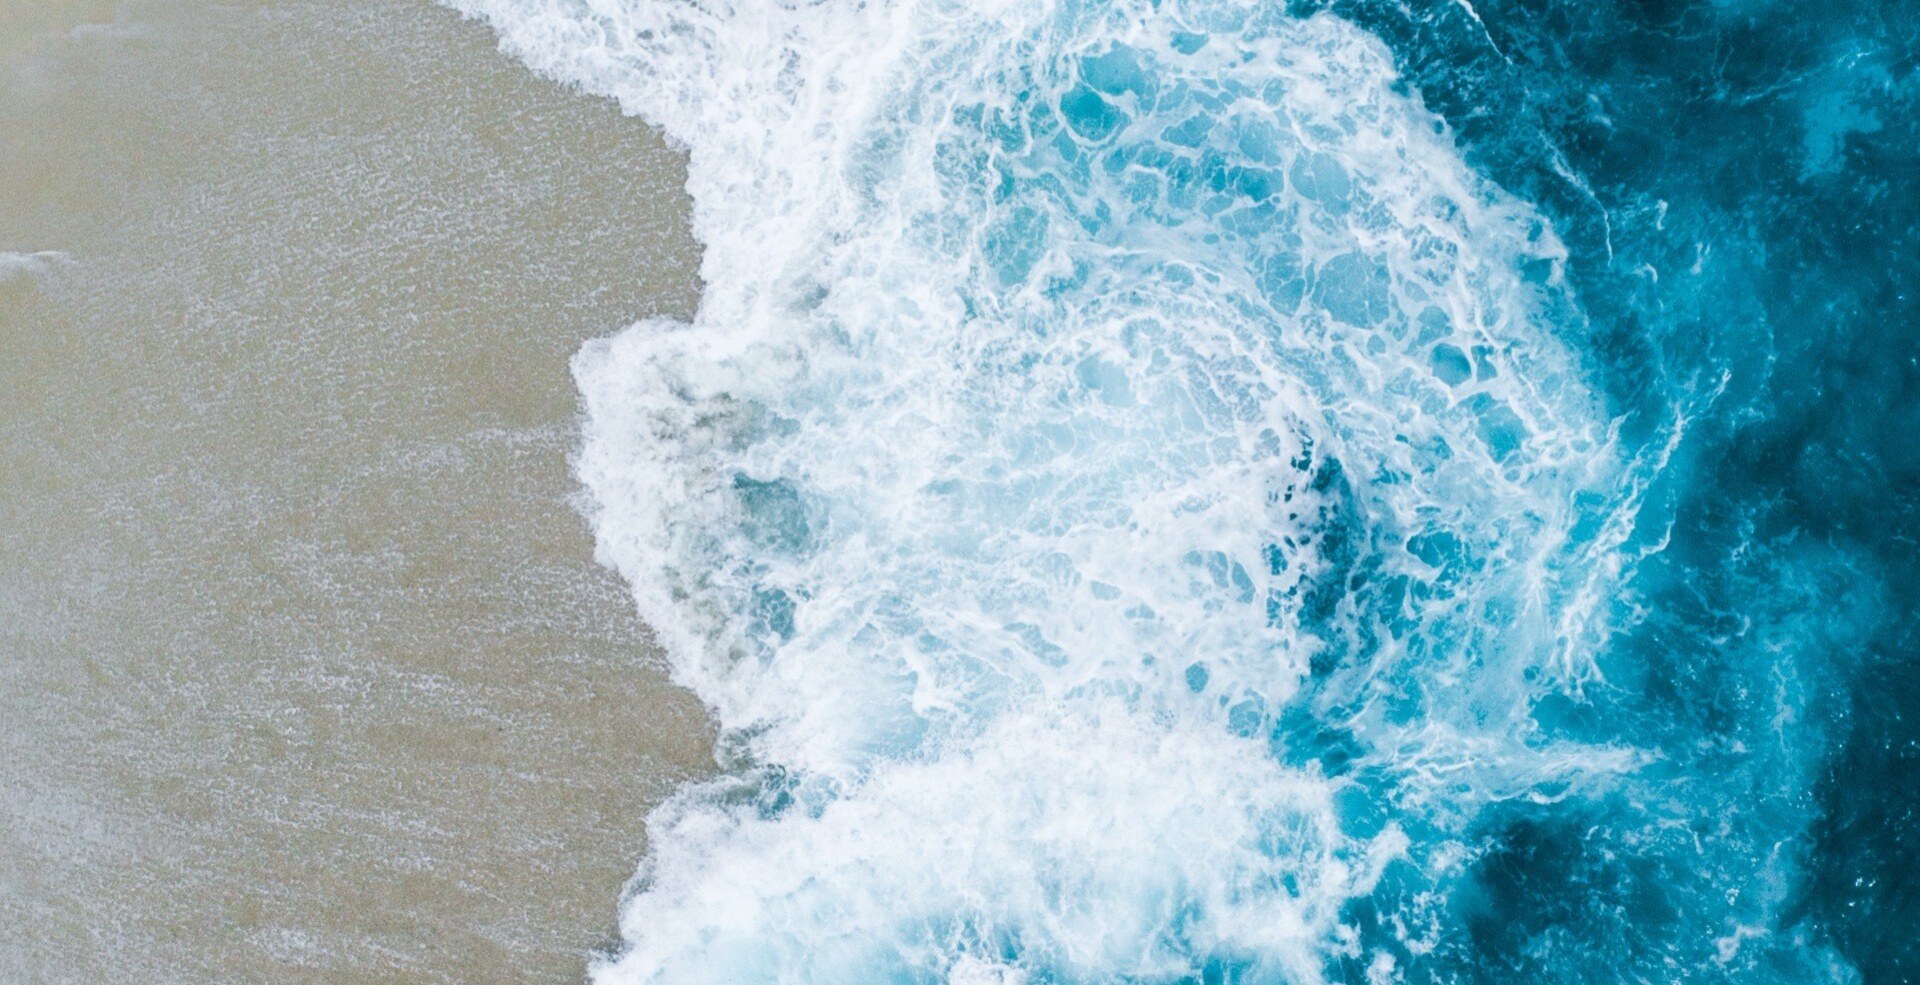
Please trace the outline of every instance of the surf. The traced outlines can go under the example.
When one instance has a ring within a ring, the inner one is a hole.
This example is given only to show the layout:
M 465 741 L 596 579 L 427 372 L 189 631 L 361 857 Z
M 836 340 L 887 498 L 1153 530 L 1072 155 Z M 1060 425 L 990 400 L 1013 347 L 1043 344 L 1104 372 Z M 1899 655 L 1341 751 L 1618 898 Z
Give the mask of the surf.
M 1608 674 L 1603 655 L 1643 615 L 1624 588 L 1665 540 L 1642 511 L 1699 406 L 1692 391 L 1651 394 L 1653 426 L 1624 437 L 1553 220 L 1469 167 L 1449 125 L 1408 88 L 1384 43 L 1340 17 L 1228 2 L 657 3 L 458 0 L 531 66 L 613 98 L 686 148 L 705 291 L 693 322 L 646 321 L 584 348 L 573 364 L 588 422 L 576 472 L 589 491 L 600 559 L 622 572 L 682 682 L 705 701 L 721 727 L 725 777 L 688 788 L 650 820 L 651 850 L 621 907 L 625 950 L 594 968 L 599 982 L 1260 982 L 1450 977 L 1475 960 L 1473 925 L 1509 851 L 1576 873 L 1561 888 L 1607 896 L 1619 874 L 1568 843 L 1587 824 L 1647 835 L 1726 801 L 1720 787 L 1686 808 L 1645 804 L 1666 782 L 1666 752 L 1576 711 Z M 1734 952 L 1777 920 L 1785 890 L 1715 901 L 1720 888 L 1786 864 L 1734 855 L 1666 901 L 1727 934 Z M 1789 810 L 1768 831 L 1800 831 L 1808 816 Z

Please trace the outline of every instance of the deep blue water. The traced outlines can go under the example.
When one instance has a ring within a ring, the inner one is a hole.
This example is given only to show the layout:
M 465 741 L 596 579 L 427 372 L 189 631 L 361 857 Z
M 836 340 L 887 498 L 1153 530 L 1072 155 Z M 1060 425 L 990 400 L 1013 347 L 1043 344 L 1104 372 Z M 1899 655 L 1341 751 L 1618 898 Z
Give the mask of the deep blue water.
M 722 729 L 724 778 L 689 788 L 651 820 L 653 847 L 623 906 L 626 948 L 595 969 L 603 982 L 1901 982 L 1920 972 L 1920 818 L 1920 612 L 1920 11 L 1912 3 L 1091 0 L 697 3 L 648 0 L 462 0 L 534 66 L 617 98 L 687 147 L 707 289 L 693 324 L 646 322 L 585 349 L 575 364 L 589 423 L 578 470 L 594 499 L 600 547 Z
M 1725 392 L 1706 406 L 1669 483 L 1672 543 L 1636 580 L 1652 616 L 1607 656 L 1620 672 L 1590 710 L 1606 728 L 1672 749 L 1678 774 L 1746 770 L 1766 757 L 1702 745 L 1765 741 L 1767 724 L 1743 720 L 1782 667 L 1823 744 L 1807 788 L 1758 768 L 1745 798 L 1717 806 L 1732 813 L 1765 812 L 1767 802 L 1808 798 L 1817 818 L 1796 849 L 1809 853 L 1780 923 L 1807 941 L 1832 942 L 1868 983 L 1912 981 L 1920 970 L 1920 637 L 1920 73 L 1920 7 L 1908 2 L 1481 2 L 1474 4 L 1318 3 L 1374 31 L 1392 46 L 1411 86 L 1456 128 L 1471 163 L 1550 214 L 1570 247 L 1569 274 L 1591 319 L 1617 413 L 1632 418 L 1677 380 L 1725 380 Z M 1502 845 L 1474 879 L 1483 907 L 1470 918 L 1457 972 L 1543 971 L 1574 957 L 1606 961 L 1602 975 L 1656 979 L 1712 914 L 1686 902 L 1686 860 L 1616 849 L 1581 834 L 1579 817 L 1559 807 L 1496 823 L 1487 834 Z M 1540 942 L 1562 927 L 1569 939 L 1545 951 Z

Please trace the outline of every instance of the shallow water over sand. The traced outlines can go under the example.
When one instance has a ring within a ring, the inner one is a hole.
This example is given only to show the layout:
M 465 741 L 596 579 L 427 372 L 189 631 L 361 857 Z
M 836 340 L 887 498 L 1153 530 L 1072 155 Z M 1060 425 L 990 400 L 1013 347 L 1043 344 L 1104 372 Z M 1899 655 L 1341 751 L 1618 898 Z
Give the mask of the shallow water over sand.
M 622 583 L 592 563 L 592 540 L 569 502 L 576 407 L 566 363 L 581 341 L 649 315 L 688 316 L 697 288 L 679 159 L 639 122 L 548 83 L 497 53 L 489 31 L 425 2 L 132 3 L 0 1 L 0 646 L 0 979 L 11 981 L 570 981 L 612 933 L 613 903 L 642 846 L 645 810 L 712 761 L 699 703 L 666 683 Z

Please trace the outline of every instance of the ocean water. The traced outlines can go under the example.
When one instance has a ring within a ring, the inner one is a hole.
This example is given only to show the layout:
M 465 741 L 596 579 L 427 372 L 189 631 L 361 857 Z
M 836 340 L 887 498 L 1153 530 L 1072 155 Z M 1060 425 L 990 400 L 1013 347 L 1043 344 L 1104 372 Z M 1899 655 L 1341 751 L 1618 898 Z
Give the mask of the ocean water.
M 568 466 L 577 407 L 567 363 L 582 341 L 647 313 L 692 313 L 698 288 L 679 158 L 640 122 L 534 75 L 496 50 L 491 31 L 423 0 L 0 0 L 0 981 L 6 985 L 579 982 L 588 951 L 616 939 L 614 901 L 644 843 L 645 813 L 713 760 L 698 701 L 670 685 L 619 578 L 596 564 Z
M 1914 350 L 1920 187 L 1916 11 L 1909 3 L 1309 2 L 454 0 L 535 69 L 616 99 L 686 148 L 705 293 L 692 321 L 649 320 L 584 348 L 573 362 L 588 421 L 576 469 L 592 496 L 599 555 L 625 576 L 675 669 L 720 723 L 724 776 L 687 787 L 651 817 L 651 848 L 621 907 L 625 947 L 593 968 L 599 982 L 1899 982 L 1916 972 L 1914 591 L 1920 361 Z

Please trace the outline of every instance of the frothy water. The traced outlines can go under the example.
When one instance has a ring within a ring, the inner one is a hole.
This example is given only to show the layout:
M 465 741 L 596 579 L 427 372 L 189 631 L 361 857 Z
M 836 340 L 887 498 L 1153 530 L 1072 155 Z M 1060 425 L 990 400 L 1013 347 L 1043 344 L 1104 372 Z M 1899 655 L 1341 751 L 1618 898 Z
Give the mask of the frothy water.
M 61 265 L 73 262 L 71 256 L 59 251 L 39 251 L 31 253 L 0 251 L 0 286 L 15 281 L 36 278 Z
M 653 849 L 622 910 L 628 949 L 595 969 L 601 982 L 1201 982 L 1462 980 L 1520 968 L 1570 982 L 1602 973 L 1807 980 L 1849 976 L 1838 956 L 1787 927 L 1815 805 L 1762 789 L 1806 790 L 1826 748 L 1792 625 L 1765 640 L 1729 633 L 1719 721 L 1692 733 L 1646 728 L 1625 644 L 1649 625 L 1647 561 L 1668 547 L 1674 456 L 1728 379 L 1713 368 L 1654 377 L 1626 399 L 1552 216 L 1482 177 L 1379 39 L 1340 17 L 1221 0 L 751 4 L 458 0 L 534 67 L 612 96 L 687 147 L 706 291 L 693 323 L 647 322 L 584 349 L 574 366 L 589 418 L 578 470 L 593 496 L 601 557 L 624 573 L 684 682 L 710 705 L 727 736 L 729 776 L 685 791 L 652 819 Z M 1859 620 L 1875 606 L 1848 557 L 1811 547 L 1750 578 L 1776 585 L 1751 616 L 1773 627 L 1838 596 Z

